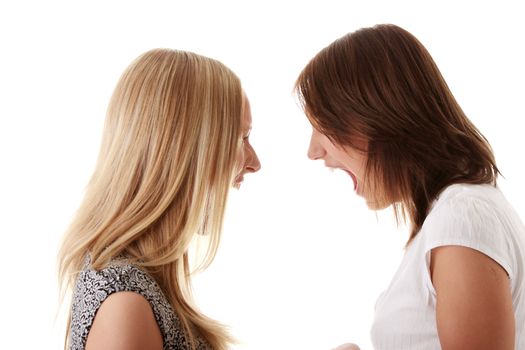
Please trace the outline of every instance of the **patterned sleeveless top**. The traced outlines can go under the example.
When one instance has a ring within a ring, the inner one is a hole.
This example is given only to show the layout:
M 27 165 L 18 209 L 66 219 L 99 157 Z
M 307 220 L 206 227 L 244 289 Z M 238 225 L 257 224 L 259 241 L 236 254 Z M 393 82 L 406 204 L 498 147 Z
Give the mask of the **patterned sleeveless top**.
M 139 293 L 148 301 L 152 309 L 163 339 L 163 350 L 189 350 L 181 323 L 178 317 L 159 286 L 150 275 L 136 266 L 129 263 L 122 259 L 114 260 L 105 268 L 99 271 L 92 269 L 87 258 L 86 264 L 78 277 L 73 294 L 70 333 L 70 350 L 84 350 L 88 334 L 93 322 L 97 311 L 105 299 L 113 293 L 124 291 Z M 196 348 L 200 350 L 212 350 L 209 344 L 202 338 L 197 338 Z

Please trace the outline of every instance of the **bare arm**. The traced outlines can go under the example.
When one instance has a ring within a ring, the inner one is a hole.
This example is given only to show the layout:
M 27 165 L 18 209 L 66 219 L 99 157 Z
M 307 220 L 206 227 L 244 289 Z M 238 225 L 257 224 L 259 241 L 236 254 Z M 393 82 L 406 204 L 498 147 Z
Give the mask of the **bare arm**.
M 141 349 L 162 350 L 163 346 L 163 340 L 152 310 L 147 300 L 139 294 L 131 292 L 119 292 L 109 296 L 103 303 L 96 314 L 93 324 L 89 332 L 86 344 L 86 350 L 137 350 Z
M 436 314 L 438 333 L 441 344 L 443 350 L 483 350 L 487 349 L 513 350 L 515 345 L 515 322 L 511 296 L 509 279 L 507 273 L 500 265 L 483 253 L 469 248 L 458 246 L 444 246 L 432 250 L 430 271 L 433 284 L 437 294 Z

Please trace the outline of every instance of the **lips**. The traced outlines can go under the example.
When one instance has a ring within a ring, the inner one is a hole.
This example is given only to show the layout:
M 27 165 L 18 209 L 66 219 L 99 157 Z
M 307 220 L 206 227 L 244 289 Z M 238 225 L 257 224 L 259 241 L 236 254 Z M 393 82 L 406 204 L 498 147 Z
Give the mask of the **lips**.
M 234 182 L 234 186 L 236 187 L 240 187 L 241 184 L 244 180 L 244 176 L 243 175 L 239 175 L 235 178 Z

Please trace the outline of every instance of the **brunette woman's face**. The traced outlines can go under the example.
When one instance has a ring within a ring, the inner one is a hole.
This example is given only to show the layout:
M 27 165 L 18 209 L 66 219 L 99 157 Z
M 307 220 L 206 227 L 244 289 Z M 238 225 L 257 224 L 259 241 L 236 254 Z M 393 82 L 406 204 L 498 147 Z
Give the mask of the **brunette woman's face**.
M 308 152 L 308 157 L 313 160 L 324 160 L 325 166 L 336 169 L 340 169 L 346 172 L 352 180 L 354 185 L 354 191 L 365 199 L 370 209 L 381 209 L 386 206 L 376 204 L 373 196 L 367 191 L 365 185 L 365 177 L 366 155 L 361 151 L 348 147 L 342 147 L 333 143 L 329 138 L 314 128 L 313 129 Z M 362 141 L 363 145 L 358 145 L 361 149 L 366 149 L 366 142 Z
M 258 171 L 262 167 L 254 149 L 250 143 L 249 138 L 252 126 L 252 121 L 250 105 L 246 95 L 244 95 L 244 109 L 241 118 L 241 130 L 242 144 L 237 155 L 237 163 L 238 165 L 237 174 L 234 180 L 233 187 L 239 188 L 244 179 L 244 175 L 247 173 L 253 173 Z

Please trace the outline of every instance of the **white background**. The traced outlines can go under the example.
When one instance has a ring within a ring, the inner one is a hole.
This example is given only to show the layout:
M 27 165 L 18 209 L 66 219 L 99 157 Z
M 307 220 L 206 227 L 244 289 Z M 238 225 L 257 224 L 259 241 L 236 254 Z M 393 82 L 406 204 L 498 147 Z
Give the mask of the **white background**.
M 244 1 L 140 2 L 126 1 L 2 1 L 0 5 L 0 216 L 1 220 L 0 349 L 59 349 L 62 343 L 63 317 L 54 322 L 57 300 L 55 265 L 58 242 L 80 201 L 97 155 L 106 106 L 113 88 L 123 70 L 136 56 L 152 48 L 163 47 L 189 50 L 221 60 L 239 75 L 252 104 L 253 123 L 252 142 L 263 164 L 260 173 L 247 176 L 241 190 L 232 192 L 223 241 L 217 258 L 209 270 L 195 278 L 195 294 L 203 311 L 231 326 L 232 332 L 242 342 L 235 349 L 327 349 L 350 340 L 370 350 L 369 332 L 376 297 L 386 287 L 402 255 L 406 232 L 396 228 L 389 210 L 376 214 L 367 210 L 364 202 L 353 194 L 351 181 L 346 174 L 325 170 L 320 162 L 310 162 L 306 157 L 310 128 L 291 93 L 298 72 L 316 52 L 337 38 L 360 27 L 389 22 L 398 24 L 416 35 L 430 51 L 463 109 L 491 142 L 504 177 L 499 184 L 522 218 L 525 214 L 523 110 L 525 71 L 524 38 L 525 28 L 524 13 L 515 2 L 499 1 L 497 8 L 484 1 L 379 2 L 363 1 Z

